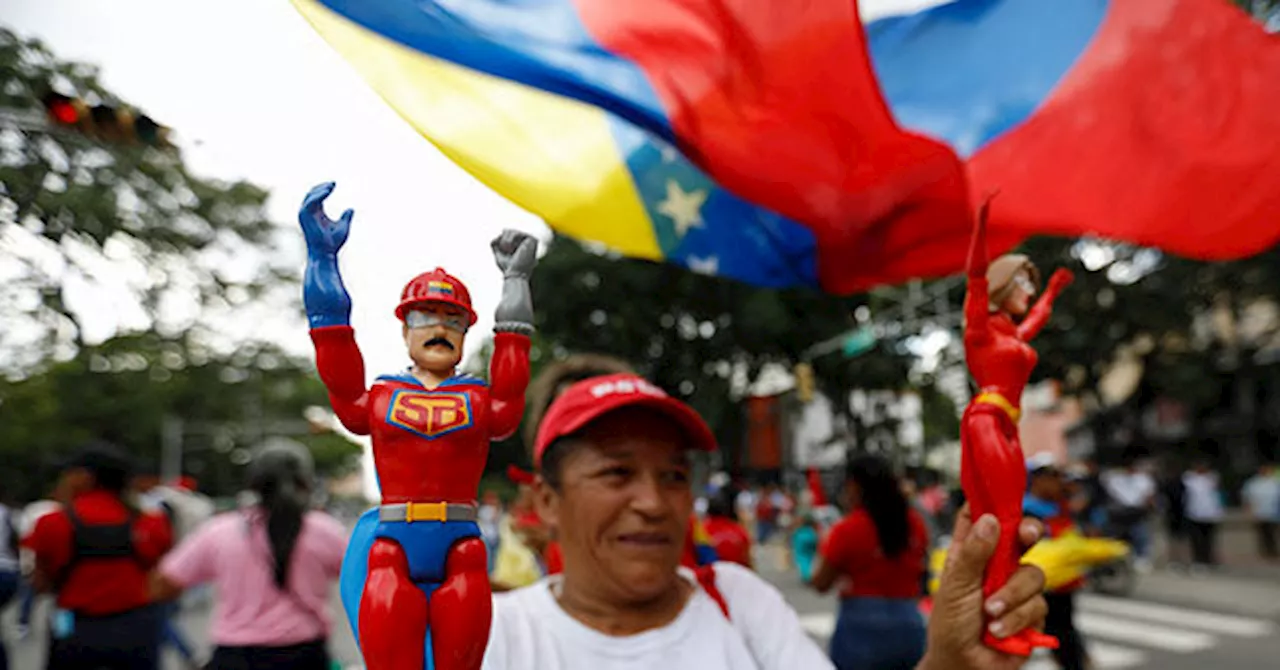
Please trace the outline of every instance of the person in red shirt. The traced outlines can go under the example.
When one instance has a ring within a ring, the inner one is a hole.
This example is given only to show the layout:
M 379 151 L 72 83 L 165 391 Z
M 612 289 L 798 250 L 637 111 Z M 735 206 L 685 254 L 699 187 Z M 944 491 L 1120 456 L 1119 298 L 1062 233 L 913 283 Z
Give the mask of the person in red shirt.
M 759 493 L 755 511 L 755 517 L 757 529 L 756 539 L 759 544 L 764 545 L 768 543 L 777 527 L 777 519 L 779 511 L 775 501 L 777 490 L 774 484 L 769 484 Z
M 753 567 L 751 555 L 751 542 L 748 530 L 737 520 L 734 503 L 739 490 L 733 487 L 724 487 L 709 502 L 704 525 L 718 560 L 736 563 L 749 568 Z
M 56 608 L 50 624 L 51 639 L 48 669 L 89 667 L 113 670 L 153 670 L 158 667 L 158 648 L 164 619 L 160 610 L 152 605 L 148 583 L 149 572 L 172 544 L 172 530 L 164 514 L 140 512 L 123 498 L 131 473 L 130 461 L 117 447 L 104 443 L 95 443 L 84 448 L 65 464 L 59 486 L 71 494 L 64 508 L 41 517 L 24 542 L 35 558 L 33 581 L 39 589 L 56 594 Z
M 850 463 L 846 490 L 853 510 L 830 530 L 819 549 L 819 560 L 809 583 L 822 594 L 844 579 L 837 623 L 830 642 L 830 653 L 837 670 L 872 670 L 915 667 L 924 654 L 926 641 L 925 625 L 917 606 L 928 536 L 924 520 L 909 506 L 894 472 L 886 460 L 875 456 L 863 456 Z

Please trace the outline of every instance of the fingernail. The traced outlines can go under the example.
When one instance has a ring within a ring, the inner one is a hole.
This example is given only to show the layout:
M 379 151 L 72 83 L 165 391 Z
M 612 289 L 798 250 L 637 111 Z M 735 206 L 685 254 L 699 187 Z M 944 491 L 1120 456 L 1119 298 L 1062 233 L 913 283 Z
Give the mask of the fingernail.
M 1006 604 L 999 600 L 992 600 L 987 603 L 986 608 L 987 611 L 990 616 L 997 616 L 1003 612 Z
M 1003 637 L 1005 627 L 1003 623 L 999 621 L 995 621 L 990 624 L 988 628 L 990 632 L 994 635 L 998 637 Z
M 993 515 L 988 514 L 983 516 L 978 520 L 976 531 L 979 537 L 984 540 L 992 540 L 996 538 L 998 533 L 999 527 L 998 523 Z

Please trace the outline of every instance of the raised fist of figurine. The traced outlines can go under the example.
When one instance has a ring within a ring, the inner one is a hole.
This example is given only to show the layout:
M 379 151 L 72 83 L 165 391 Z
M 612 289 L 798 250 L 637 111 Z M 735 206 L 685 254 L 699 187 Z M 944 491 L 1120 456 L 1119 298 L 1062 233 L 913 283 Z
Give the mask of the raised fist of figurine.
M 506 229 L 496 238 L 492 241 L 491 246 L 497 266 L 506 278 L 518 277 L 529 278 L 536 263 L 537 239 L 529 235 L 515 230 Z
M 1059 292 L 1064 289 L 1072 283 L 1074 279 L 1074 274 L 1069 270 L 1065 268 L 1058 268 L 1050 278 L 1048 285 L 1049 289 L 1055 292 Z
M 351 222 L 354 214 L 353 210 L 347 209 L 337 221 L 330 220 L 324 212 L 323 203 L 335 187 L 335 182 L 327 182 L 314 187 L 305 197 L 299 212 L 299 221 L 303 230 L 309 256 L 335 255 L 347 239 Z

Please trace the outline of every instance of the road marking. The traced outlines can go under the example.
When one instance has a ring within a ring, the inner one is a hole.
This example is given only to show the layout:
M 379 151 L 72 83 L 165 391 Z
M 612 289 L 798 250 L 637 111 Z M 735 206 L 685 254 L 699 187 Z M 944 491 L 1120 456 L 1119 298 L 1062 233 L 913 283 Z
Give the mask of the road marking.
M 1095 670 L 1120 670 L 1137 667 L 1146 662 L 1148 655 L 1139 650 L 1120 646 L 1085 640 L 1089 655 Z M 1058 670 L 1058 666 L 1047 651 L 1043 651 L 1036 654 L 1021 670 Z
M 1271 622 L 1259 619 L 1218 614 L 1196 610 L 1143 603 L 1101 596 L 1083 594 L 1077 599 L 1080 609 L 1106 614 L 1111 614 L 1194 629 L 1207 632 L 1249 638 L 1268 637 L 1275 632 L 1275 625 Z
M 1086 636 L 1095 636 L 1111 640 L 1117 640 L 1166 651 L 1185 653 L 1199 651 L 1213 647 L 1216 640 L 1212 635 L 1204 633 L 1146 624 L 1091 612 L 1078 612 L 1075 617 L 1077 629 Z

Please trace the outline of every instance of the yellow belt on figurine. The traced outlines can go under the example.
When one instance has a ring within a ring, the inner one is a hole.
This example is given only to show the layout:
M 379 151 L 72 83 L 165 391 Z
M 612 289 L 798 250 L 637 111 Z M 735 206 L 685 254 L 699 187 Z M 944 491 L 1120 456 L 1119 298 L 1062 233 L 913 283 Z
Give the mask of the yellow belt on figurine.
M 1020 409 L 1016 407 L 1006 398 L 998 392 L 992 391 L 984 391 L 975 397 L 974 404 L 987 404 L 996 406 L 1005 411 L 1005 412 L 1016 425 L 1020 419 L 1021 413 Z
M 434 502 L 412 502 L 406 503 L 381 505 L 379 512 L 380 521 L 401 522 L 410 523 L 424 521 L 475 521 L 477 517 L 477 511 L 474 505 L 456 503 Z

